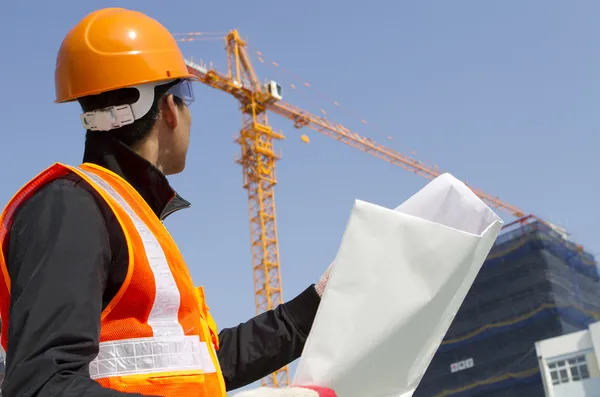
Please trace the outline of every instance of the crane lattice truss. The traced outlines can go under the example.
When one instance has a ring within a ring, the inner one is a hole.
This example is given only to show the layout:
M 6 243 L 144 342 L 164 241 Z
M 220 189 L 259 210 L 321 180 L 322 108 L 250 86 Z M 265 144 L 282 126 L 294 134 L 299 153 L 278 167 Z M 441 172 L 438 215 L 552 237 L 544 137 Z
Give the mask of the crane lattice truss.
M 274 153 L 273 141 L 285 139 L 283 135 L 272 130 L 268 123 L 267 110 L 291 120 L 296 128 L 306 127 L 426 178 L 433 179 L 443 173 L 439 170 L 377 143 L 323 117 L 314 115 L 293 105 L 283 102 L 275 84 L 263 87 L 257 77 L 246 50 L 246 42 L 241 39 L 237 30 L 232 30 L 225 38 L 228 57 L 228 71 L 226 75 L 204 65 L 186 61 L 190 72 L 198 77 L 202 83 L 233 95 L 240 103 L 243 116 L 243 126 L 236 141 L 241 147 L 241 155 L 238 161 L 243 166 L 244 178 L 244 187 L 248 192 L 252 258 L 257 314 L 274 308 L 282 302 L 282 293 L 274 195 L 276 182 L 275 164 L 279 157 Z M 516 217 L 525 216 L 520 209 L 478 189 L 470 187 L 474 193 L 490 206 Z M 288 368 L 284 367 L 263 380 L 262 385 L 274 387 L 288 386 L 289 382 Z

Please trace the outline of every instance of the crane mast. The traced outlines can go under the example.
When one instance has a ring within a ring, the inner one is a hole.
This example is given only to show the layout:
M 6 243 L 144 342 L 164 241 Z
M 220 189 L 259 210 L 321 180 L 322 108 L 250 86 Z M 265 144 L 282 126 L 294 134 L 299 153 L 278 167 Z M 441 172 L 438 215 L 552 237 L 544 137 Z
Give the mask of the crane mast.
M 255 293 L 255 301 L 257 314 L 274 308 L 283 302 L 282 292 L 274 194 L 276 179 L 275 164 L 279 157 L 275 153 L 272 142 L 285 138 L 282 134 L 273 131 L 267 121 L 266 106 L 273 98 L 262 90 L 245 50 L 245 43 L 239 36 L 238 31 L 233 31 L 227 35 L 226 42 L 228 57 L 228 77 L 235 85 L 248 86 L 252 88 L 246 97 L 240 100 L 243 124 L 236 142 L 241 146 L 241 155 L 238 161 L 243 167 L 243 185 L 248 193 L 251 245 Z M 289 385 L 288 367 L 283 367 L 261 381 L 264 386 L 278 387 Z

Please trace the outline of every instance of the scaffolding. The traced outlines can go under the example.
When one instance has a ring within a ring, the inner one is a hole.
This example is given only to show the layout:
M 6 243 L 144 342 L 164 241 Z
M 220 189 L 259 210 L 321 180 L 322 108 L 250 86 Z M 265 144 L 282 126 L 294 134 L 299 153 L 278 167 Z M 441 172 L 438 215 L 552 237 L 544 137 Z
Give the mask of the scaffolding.
M 516 396 L 545 397 L 534 347 L 536 341 L 584 329 L 591 323 L 600 320 L 600 299 L 599 276 L 595 259 L 580 246 L 570 241 L 564 230 L 530 216 L 508 225 L 497 240 L 444 339 L 414 396 L 419 397 L 473 396 L 500 397 Z

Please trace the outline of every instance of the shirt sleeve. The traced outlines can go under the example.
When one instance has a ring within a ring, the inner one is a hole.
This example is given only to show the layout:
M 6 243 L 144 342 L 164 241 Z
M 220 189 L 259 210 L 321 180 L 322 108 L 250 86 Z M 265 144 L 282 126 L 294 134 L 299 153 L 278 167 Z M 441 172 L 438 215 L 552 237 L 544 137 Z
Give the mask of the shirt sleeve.
M 58 179 L 41 188 L 17 210 L 10 232 L 7 250 L 7 267 L 11 282 L 11 289 L 6 370 L 6 375 L 2 385 L 3 394 L 7 396 L 117 397 L 134 395 L 104 388 L 89 377 L 89 364 L 98 354 L 100 321 L 104 291 L 111 259 L 110 237 L 101 207 L 86 182 Z
M 299 357 L 301 353 L 313 323 L 320 300 L 315 288 L 311 286 L 291 301 L 283 304 L 274 309 L 261 314 L 236 327 L 223 329 L 219 334 L 219 343 L 218 358 L 228 391 L 242 387 L 260 379 L 290 363 Z

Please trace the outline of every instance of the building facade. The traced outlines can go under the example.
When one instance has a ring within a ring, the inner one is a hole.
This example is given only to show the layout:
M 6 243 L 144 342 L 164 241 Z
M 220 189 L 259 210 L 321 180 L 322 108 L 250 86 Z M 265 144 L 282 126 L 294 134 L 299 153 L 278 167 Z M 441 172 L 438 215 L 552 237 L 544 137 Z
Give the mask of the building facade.
M 483 266 L 413 397 L 481 396 L 490 397 L 518 396 L 545 397 L 544 389 L 535 349 L 535 342 L 588 328 L 589 324 L 600 320 L 600 284 L 595 259 L 579 246 L 569 241 L 561 230 L 530 216 L 509 225 L 499 237 Z

